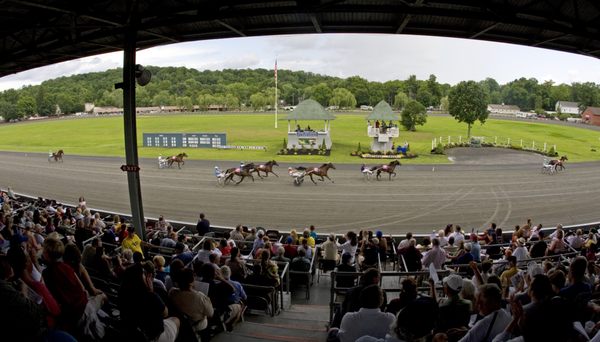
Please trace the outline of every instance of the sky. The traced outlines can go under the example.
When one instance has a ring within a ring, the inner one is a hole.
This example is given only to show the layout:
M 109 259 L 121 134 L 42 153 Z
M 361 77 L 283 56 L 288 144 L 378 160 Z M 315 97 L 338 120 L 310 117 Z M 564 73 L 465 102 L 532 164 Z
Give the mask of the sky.
M 600 82 L 600 59 L 552 50 L 500 43 L 451 38 L 403 35 L 351 34 L 314 34 L 310 35 L 290 35 L 224 39 L 173 44 L 139 51 L 137 57 L 138 64 L 158 66 L 181 66 L 203 70 L 274 68 L 275 58 L 278 62 L 278 69 L 305 71 L 344 78 L 357 75 L 371 81 L 406 80 L 412 73 L 419 79 L 427 79 L 431 73 L 437 76 L 438 82 L 454 84 L 464 80 L 480 80 L 491 77 L 504 84 L 518 78 L 535 78 L 541 82 L 552 79 L 556 84 L 578 82 Z M 123 62 L 122 52 L 117 52 L 79 59 L 34 69 L 0 78 L 0 92 L 7 89 L 39 84 L 45 80 L 63 76 L 101 71 L 121 67 Z

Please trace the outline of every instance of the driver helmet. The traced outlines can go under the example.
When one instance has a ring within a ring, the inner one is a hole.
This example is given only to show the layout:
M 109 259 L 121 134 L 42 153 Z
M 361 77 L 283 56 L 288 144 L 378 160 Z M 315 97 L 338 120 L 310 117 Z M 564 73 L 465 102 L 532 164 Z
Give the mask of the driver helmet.
M 217 169 L 220 167 L 216 166 L 213 168 Z

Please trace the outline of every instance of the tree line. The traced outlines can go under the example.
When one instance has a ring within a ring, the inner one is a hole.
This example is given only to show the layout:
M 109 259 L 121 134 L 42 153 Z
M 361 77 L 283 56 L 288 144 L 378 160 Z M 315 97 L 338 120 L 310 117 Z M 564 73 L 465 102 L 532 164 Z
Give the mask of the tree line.
M 274 107 L 274 87 L 273 70 L 259 69 L 204 71 L 182 67 L 150 67 L 153 81 L 144 87 L 137 87 L 136 103 L 138 107 L 161 106 L 178 106 L 182 111 L 191 110 L 197 105 L 203 111 L 215 105 L 228 110 L 264 110 Z M 374 105 L 383 99 L 397 109 L 403 108 L 411 101 L 415 101 L 426 107 L 437 107 L 447 111 L 450 103 L 448 97 L 456 86 L 439 82 L 434 74 L 421 81 L 413 74 L 405 80 L 395 80 L 384 82 L 373 82 L 358 76 L 349 77 L 345 79 L 302 71 L 292 71 L 278 69 L 278 86 L 279 98 L 282 105 L 295 105 L 302 100 L 311 98 L 326 106 L 334 106 L 341 109 L 351 109 L 361 105 Z M 0 116 L 8 120 L 34 115 L 44 116 L 75 113 L 84 111 L 84 104 L 89 102 L 102 107 L 108 106 L 123 107 L 122 91 L 114 88 L 114 84 L 121 81 L 122 70 L 118 68 L 105 71 L 62 77 L 45 81 L 41 85 L 27 86 L 20 89 L 10 89 L 0 93 Z M 476 83 L 484 93 L 486 103 L 501 103 L 515 105 L 526 111 L 533 110 L 540 112 L 553 110 L 557 100 L 578 102 L 582 107 L 600 106 L 600 85 L 592 82 L 565 84 L 556 84 L 551 81 L 540 82 L 534 78 L 520 78 L 502 85 L 491 77 Z

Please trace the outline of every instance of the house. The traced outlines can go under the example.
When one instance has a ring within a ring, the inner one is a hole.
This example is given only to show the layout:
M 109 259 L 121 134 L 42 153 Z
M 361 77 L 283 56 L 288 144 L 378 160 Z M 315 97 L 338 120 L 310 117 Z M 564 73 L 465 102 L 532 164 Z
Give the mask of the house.
M 594 125 L 599 126 L 600 126 L 600 107 L 587 107 L 587 108 L 582 114 L 582 116 L 583 122 Z
M 488 104 L 487 110 L 492 114 L 509 115 L 517 116 L 517 114 L 521 111 L 519 107 L 515 105 L 493 104 Z
M 558 112 L 565 114 L 575 115 L 579 115 L 581 114 L 578 102 L 558 101 L 557 102 L 555 106 L 555 111 Z

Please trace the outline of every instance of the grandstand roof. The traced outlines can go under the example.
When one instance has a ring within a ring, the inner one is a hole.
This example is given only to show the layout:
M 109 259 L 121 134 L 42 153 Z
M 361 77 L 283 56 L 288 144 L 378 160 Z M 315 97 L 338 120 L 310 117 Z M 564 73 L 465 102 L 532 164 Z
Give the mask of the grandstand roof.
M 596 57 L 600 57 L 600 3 L 594 0 L 494 0 L 484 1 L 462 0 L 445 1 L 437 0 L 310 0 L 300 1 L 204 0 L 124 1 L 4 0 L 0 9 L 0 77 L 22 71 L 55 63 L 98 54 L 122 50 L 127 32 L 136 31 L 138 49 L 187 41 L 267 35 L 319 33 L 376 33 L 426 35 L 476 39 L 547 48 Z
M 367 120 L 387 120 L 398 121 L 399 117 L 398 113 L 395 113 L 391 107 L 387 102 L 382 100 L 375 106 L 371 114 L 367 118 Z
M 331 113 L 325 110 L 321 104 L 316 101 L 311 99 L 307 99 L 299 103 L 294 110 L 294 111 L 288 114 L 287 120 L 334 120 L 335 116 Z

